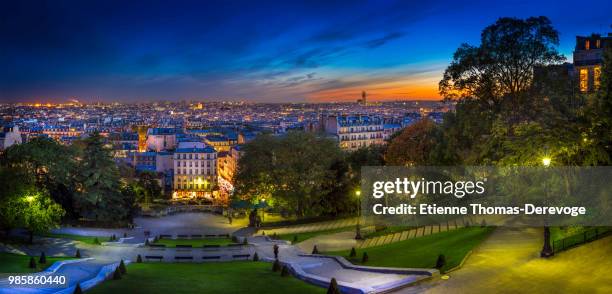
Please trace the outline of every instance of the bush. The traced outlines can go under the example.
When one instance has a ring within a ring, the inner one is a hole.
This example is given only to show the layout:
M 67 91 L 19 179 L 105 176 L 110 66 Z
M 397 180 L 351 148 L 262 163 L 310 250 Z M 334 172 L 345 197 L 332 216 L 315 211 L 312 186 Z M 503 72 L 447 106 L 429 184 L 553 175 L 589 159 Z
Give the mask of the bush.
M 438 259 L 437 257 L 435 268 L 437 269 L 441 269 L 446 263 L 445 256 L 443 254 L 439 254 Z
M 291 243 L 296 244 L 298 241 L 298 236 L 296 235 L 294 235 L 293 240 L 293 242 Z
M 119 267 L 116 267 L 116 268 L 113 274 L 113 280 L 120 280 L 121 278 L 121 273 Z
M 338 286 L 337 282 L 335 278 L 332 278 L 329 285 L 327 292 L 327 294 L 341 294 L 341 293 Z
M 319 253 L 318 249 L 316 245 L 314 245 L 312 252 L 312 254 L 319 254 Z
M 81 258 L 81 254 L 79 249 L 77 249 L 75 256 L 77 258 Z
M 281 271 L 281 277 L 286 277 L 290 275 L 289 270 L 287 266 L 282 266 Z
M 350 252 L 349 257 L 356 257 L 356 251 L 354 247 L 352 247 Z
M 279 248 L 277 244 L 274 244 L 273 248 L 273 252 L 275 256 L 275 259 L 278 259 Z
M 281 265 L 279 261 L 277 260 L 279 259 L 276 259 L 273 264 L 272 269 L 273 272 L 277 272 L 281 269 Z
M 249 244 L 246 235 L 243 240 L 243 245 L 248 245 Z
M 367 253 L 368 252 L 364 252 L 362 256 L 362 261 L 360 262 L 365 263 L 367 263 L 369 261 L 369 257 Z
M 123 238 L 127 238 L 127 233 L 125 232 L 124 231 Z
M 46 256 L 44 251 L 42 251 L 39 260 L 40 265 L 41 264 L 46 264 Z
M 239 243 L 238 238 L 236 236 L 232 236 L 231 240 L 232 240 L 233 243 Z
M 263 232 L 262 230 L 262 235 L 265 236 L 266 235 L 264 230 Z
M 253 256 L 253 261 L 259 261 L 259 257 L 256 251 Z
M 83 293 L 81 288 L 80 285 L 81 284 L 77 284 L 73 292 L 73 294 L 81 294 Z
M 486 227 L 487 226 L 486 221 L 484 218 L 481 223 L 481 227 Z
M 96 245 L 100 245 L 101 244 L 97 237 L 95 237 L 93 241 L 94 244 Z
M 36 261 L 33 256 L 32 258 L 31 256 L 29 263 L 29 268 L 35 269 L 37 266 Z
M 143 262 L 142 259 L 141 255 L 139 254 L 138 253 L 137 259 L 137 263 L 142 263 Z
M 127 270 L 124 262 L 123 259 L 120 261 L 119 268 L 122 275 L 123 275 L 127 274 Z

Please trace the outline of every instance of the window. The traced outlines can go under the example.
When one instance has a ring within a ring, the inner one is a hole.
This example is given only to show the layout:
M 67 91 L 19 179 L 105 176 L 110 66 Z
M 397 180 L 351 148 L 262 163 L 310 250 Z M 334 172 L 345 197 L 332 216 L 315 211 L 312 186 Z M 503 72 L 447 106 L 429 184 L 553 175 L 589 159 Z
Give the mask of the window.
M 586 40 L 585 43 L 585 50 L 590 50 L 590 40 Z
M 595 89 L 599 89 L 601 81 L 600 82 L 601 76 L 601 66 L 595 66 L 594 69 L 594 76 L 593 81 L 594 87 Z
M 596 41 L 596 48 L 601 48 L 601 41 L 602 40 L 598 39 Z
M 580 91 L 585 92 L 588 90 L 588 70 L 585 68 L 579 70 L 579 81 Z

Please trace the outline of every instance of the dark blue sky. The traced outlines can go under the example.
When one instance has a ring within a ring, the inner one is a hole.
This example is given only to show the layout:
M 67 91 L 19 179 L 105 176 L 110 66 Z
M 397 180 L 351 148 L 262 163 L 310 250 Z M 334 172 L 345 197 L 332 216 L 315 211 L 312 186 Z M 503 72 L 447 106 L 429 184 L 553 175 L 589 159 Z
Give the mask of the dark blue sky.
M 612 1 L 442 1 L 201 1 L 2 1 L 0 5 L 0 101 L 64 101 L 73 96 L 85 101 L 127 101 L 197 99 L 240 99 L 258 101 L 334 101 L 357 98 L 362 90 L 368 91 L 373 99 L 404 99 L 437 98 L 437 84 L 455 49 L 463 42 L 477 44 L 481 30 L 501 16 L 523 17 L 544 15 L 549 17 L 561 35 L 560 51 L 570 57 L 576 34 L 605 33 L 612 31 Z

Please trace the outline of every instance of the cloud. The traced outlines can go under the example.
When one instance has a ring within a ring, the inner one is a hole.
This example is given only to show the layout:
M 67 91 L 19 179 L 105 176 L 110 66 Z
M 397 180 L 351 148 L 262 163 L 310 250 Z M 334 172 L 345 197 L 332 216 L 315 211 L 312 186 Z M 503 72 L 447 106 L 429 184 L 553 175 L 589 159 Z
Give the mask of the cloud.
M 365 48 L 372 49 L 382 46 L 388 42 L 402 37 L 406 34 L 402 32 L 391 32 L 393 33 L 389 33 L 384 36 L 380 38 L 373 39 L 368 41 L 363 44 Z

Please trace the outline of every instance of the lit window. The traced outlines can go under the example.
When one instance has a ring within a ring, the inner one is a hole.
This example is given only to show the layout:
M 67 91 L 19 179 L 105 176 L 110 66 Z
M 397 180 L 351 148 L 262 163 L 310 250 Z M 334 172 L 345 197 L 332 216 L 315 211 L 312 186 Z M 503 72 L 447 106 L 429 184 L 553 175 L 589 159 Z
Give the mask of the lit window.
M 601 76 L 601 66 L 595 66 L 594 69 L 594 80 L 593 78 L 594 88 L 597 89 L 600 87 L 601 80 L 600 82 Z
M 579 73 L 580 91 L 585 92 L 588 90 L 588 70 L 586 69 L 580 69 Z
M 589 50 L 590 48 L 590 40 L 586 40 L 585 43 L 585 50 Z
M 596 41 L 596 48 L 601 48 L 601 41 L 602 40 L 598 39 Z

